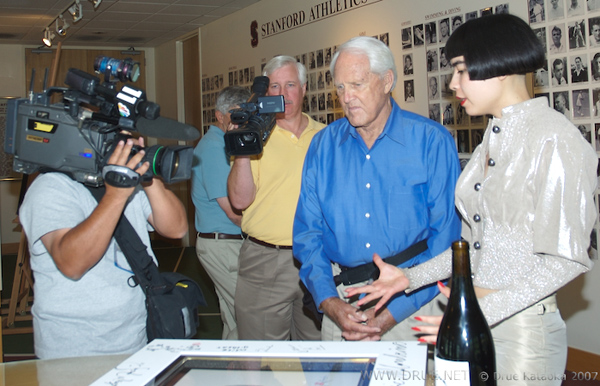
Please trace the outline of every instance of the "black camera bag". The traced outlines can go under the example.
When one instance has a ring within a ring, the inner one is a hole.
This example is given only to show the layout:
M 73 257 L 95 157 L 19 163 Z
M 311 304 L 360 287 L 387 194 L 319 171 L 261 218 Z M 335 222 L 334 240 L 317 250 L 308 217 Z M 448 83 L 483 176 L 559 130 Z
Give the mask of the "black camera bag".
M 207 306 L 203 294 L 199 286 L 195 281 L 184 275 L 176 272 L 160 272 L 152 257 L 148 254 L 147 249 L 123 213 L 114 232 L 114 236 L 135 275 L 131 277 L 137 286 L 138 284 L 146 296 L 147 320 L 146 327 L 148 342 L 157 339 L 180 339 L 191 338 L 195 336 L 199 325 L 198 306 Z M 104 192 L 104 188 L 88 188 L 99 202 Z

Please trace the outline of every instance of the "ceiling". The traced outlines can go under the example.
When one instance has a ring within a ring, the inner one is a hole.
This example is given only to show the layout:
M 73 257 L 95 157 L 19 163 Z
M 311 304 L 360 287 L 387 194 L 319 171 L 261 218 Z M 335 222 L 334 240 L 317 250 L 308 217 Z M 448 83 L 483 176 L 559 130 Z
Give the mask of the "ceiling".
M 41 46 L 45 28 L 51 23 L 50 29 L 56 36 L 53 40 L 53 46 L 61 41 L 63 47 L 78 46 L 154 47 L 182 36 L 222 17 L 240 10 L 261 0 L 102 0 L 96 9 L 90 0 L 81 0 L 83 18 L 74 23 L 70 13 L 64 12 L 64 18 L 70 25 L 65 36 L 60 36 L 56 33 L 54 20 L 76 0 L 0 0 L 0 44 L 16 44 Z

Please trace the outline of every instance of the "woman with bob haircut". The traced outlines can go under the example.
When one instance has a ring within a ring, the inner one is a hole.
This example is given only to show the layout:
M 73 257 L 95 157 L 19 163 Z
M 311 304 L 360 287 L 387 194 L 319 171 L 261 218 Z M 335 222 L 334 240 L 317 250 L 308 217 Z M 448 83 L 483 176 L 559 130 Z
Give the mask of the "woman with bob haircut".
M 550 107 L 546 97 L 531 99 L 526 87 L 526 75 L 544 65 L 544 50 L 530 27 L 520 18 L 507 14 L 497 14 L 467 21 L 453 33 L 446 44 L 446 51 L 454 70 L 450 86 L 469 115 L 492 115 L 481 143 L 457 181 L 455 202 L 463 220 L 462 237 L 469 242 L 473 280 L 482 310 L 491 328 L 496 350 L 498 384 L 522 385 L 527 384 L 560 385 L 565 370 L 567 350 L 566 328 L 556 304 L 556 291 L 593 266 L 587 251 L 596 217 L 594 198 L 597 181 L 597 156 L 591 146 L 567 118 Z M 451 251 L 447 250 L 429 261 L 409 269 L 401 269 L 385 263 L 375 254 L 374 261 L 380 269 L 380 278 L 369 286 L 348 290 L 348 296 L 368 293 L 358 304 L 364 304 L 379 298 L 376 309 L 382 306 L 397 292 L 408 291 L 451 277 Z M 416 329 L 427 334 L 436 334 L 438 326 L 423 326 Z M 441 318 L 421 317 L 422 321 L 439 325 Z M 419 339 L 425 342 L 435 342 L 435 335 Z

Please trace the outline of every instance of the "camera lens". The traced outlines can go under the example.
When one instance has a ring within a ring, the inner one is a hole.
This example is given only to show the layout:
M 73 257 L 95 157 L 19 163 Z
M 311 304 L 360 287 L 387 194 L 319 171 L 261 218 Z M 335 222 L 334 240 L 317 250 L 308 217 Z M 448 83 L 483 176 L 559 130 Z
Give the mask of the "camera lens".
M 257 137 L 256 133 L 252 132 L 246 132 L 248 133 L 243 133 L 238 136 L 238 143 L 240 147 L 250 146 L 257 143 L 258 138 Z
M 123 82 L 129 81 L 136 82 L 140 74 L 139 62 L 136 62 L 129 58 L 122 60 L 117 59 L 104 56 L 97 56 L 94 62 L 94 71 L 102 75 L 108 71 L 110 75 L 118 79 Z

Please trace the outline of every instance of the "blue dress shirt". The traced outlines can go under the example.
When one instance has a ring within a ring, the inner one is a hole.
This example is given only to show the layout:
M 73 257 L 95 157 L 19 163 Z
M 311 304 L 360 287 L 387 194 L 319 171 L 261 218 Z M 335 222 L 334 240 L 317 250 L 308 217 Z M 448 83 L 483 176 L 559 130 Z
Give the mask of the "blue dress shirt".
M 224 132 L 212 124 L 194 149 L 194 156 L 192 169 L 191 190 L 192 199 L 195 206 L 195 224 L 197 232 L 208 233 L 215 232 L 233 234 L 241 234 L 241 229 L 230 220 L 217 202 L 217 198 L 227 197 L 227 180 L 230 170 L 230 163 L 225 151 Z
M 330 262 L 352 267 L 371 262 L 375 252 L 383 258 L 393 255 L 424 239 L 428 240 L 428 250 L 404 263 L 402 267 L 412 266 L 428 260 L 450 247 L 452 242 L 460 239 L 460 221 L 454 205 L 454 189 L 460 170 L 456 147 L 452 136 L 443 126 L 419 115 L 403 110 L 391 99 L 392 111 L 383 131 L 369 150 L 356 129 L 345 118 L 337 120 L 315 135 L 305 159 L 301 191 L 294 222 L 293 252 L 301 264 L 300 277 L 314 297 L 318 306 L 328 297 L 338 297 Z M 399 294 L 388 303 L 387 307 L 397 322 L 402 321 L 436 296 L 440 291 L 433 285 L 408 294 Z

